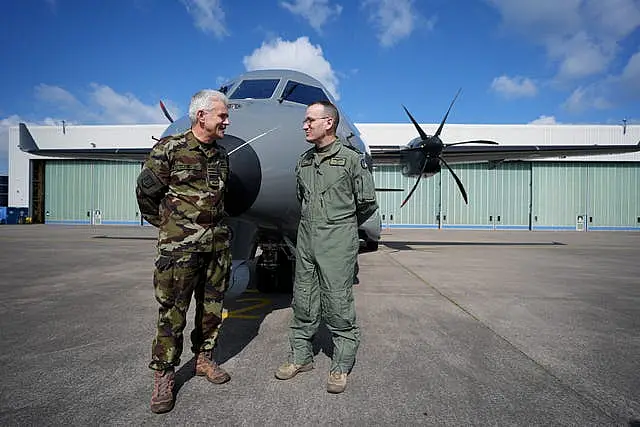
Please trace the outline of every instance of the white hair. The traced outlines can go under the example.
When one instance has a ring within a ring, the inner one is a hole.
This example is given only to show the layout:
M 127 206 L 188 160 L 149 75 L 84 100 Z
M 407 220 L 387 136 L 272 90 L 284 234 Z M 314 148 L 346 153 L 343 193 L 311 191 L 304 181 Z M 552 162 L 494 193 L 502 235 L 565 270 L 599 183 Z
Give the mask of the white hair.
M 224 102 L 225 106 L 228 102 L 226 95 L 219 91 L 210 89 L 204 89 L 193 95 L 191 101 L 189 108 L 189 116 L 191 124 L 195 124 L 197 120 L 197 112 L 201 110 L 208 110 L 212 108 L 212 104 L 216 101 Z

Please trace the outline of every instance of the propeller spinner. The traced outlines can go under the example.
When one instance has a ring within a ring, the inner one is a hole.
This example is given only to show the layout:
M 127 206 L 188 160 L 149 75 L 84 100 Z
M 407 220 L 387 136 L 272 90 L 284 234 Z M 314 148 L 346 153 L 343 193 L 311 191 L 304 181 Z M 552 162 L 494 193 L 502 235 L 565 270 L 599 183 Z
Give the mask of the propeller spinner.
M 446 161 L 442 157 L 442 153 L 450 146 L 466 144 L 483 144 L 498 145 L 498 143 L 493 141 L 479 140 L 466 141 L 449 144 L 444 144 L 440 138 L 441 133 L 452 107 L 460 93 L 460 88 L 451 102 L 449 107 L 435 134 L 432 136 L 427 135 L 404 105 L 403 108 L 416 129 L 420 137 L 415 145 L 402 151 L 410 155 L 414 153 L 424 157 L 423 163 L 414 185 L 402 203 L 401 208 L 405 205 L 414 193 L 423 175 L 428 171 L 429 167 L 437 167 L 436 172 L 440 170 L 440 164 L 444 165 L 450 172 L 455 180 L 466 204 L 468 204 L 467 194 L 462 182 Z

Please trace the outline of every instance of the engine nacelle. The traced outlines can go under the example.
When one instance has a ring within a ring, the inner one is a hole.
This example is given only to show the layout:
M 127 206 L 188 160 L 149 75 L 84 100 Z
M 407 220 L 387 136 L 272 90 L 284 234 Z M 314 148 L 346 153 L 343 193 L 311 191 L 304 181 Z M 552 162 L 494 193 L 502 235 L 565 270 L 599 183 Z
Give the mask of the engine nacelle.
M 403 150 L 401 153 L 401 171 L 404 176 L 413 177 L 418 177 L 422 171 L 426 159 L 427 164 L 422 175 L 424 177 L 430 177 L 440 172 L 441 168 L 440 161 L 434 157 L 429 157 L 430 153 L 426 150 Z M 421 138 L 416 138 L 408 144 L 408 148 L 416 148 L 421 146 L 422 142 Z

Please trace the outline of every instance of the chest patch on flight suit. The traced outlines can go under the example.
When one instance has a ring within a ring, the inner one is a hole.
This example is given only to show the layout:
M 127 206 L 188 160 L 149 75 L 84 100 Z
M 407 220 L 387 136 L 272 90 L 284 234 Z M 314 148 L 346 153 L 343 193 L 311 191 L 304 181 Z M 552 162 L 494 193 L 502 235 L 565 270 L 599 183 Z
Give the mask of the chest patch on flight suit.
M 300 166 L 302 167 L 309 166 L 311 165 L 313 161 L 312 158 L 307 158 L 302 160 Z
M 346 164 L 346 159 L 344 158 L 335 157 L 330 159 L 330 165 L 333 166 L 345 166 Z

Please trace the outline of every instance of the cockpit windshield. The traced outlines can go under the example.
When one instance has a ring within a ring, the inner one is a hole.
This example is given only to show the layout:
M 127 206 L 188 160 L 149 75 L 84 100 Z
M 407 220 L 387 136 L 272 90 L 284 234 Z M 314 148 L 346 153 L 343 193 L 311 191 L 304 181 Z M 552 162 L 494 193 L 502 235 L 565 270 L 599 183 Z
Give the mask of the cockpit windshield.
M 249 79 L 247 80 L 243 80 L 232 93 L 229 98 L 232 99 L 266 99 L 271 98 L 279 82 L 279 79 Z
M 312 86 L 294 81 L 288 81 L 282 96 L 283 100 L 291 101 L 292 102 L 308 105 L 314 102 L 324 100 L 328 100 L 328 98 L 322 89 L 318 87 Z

